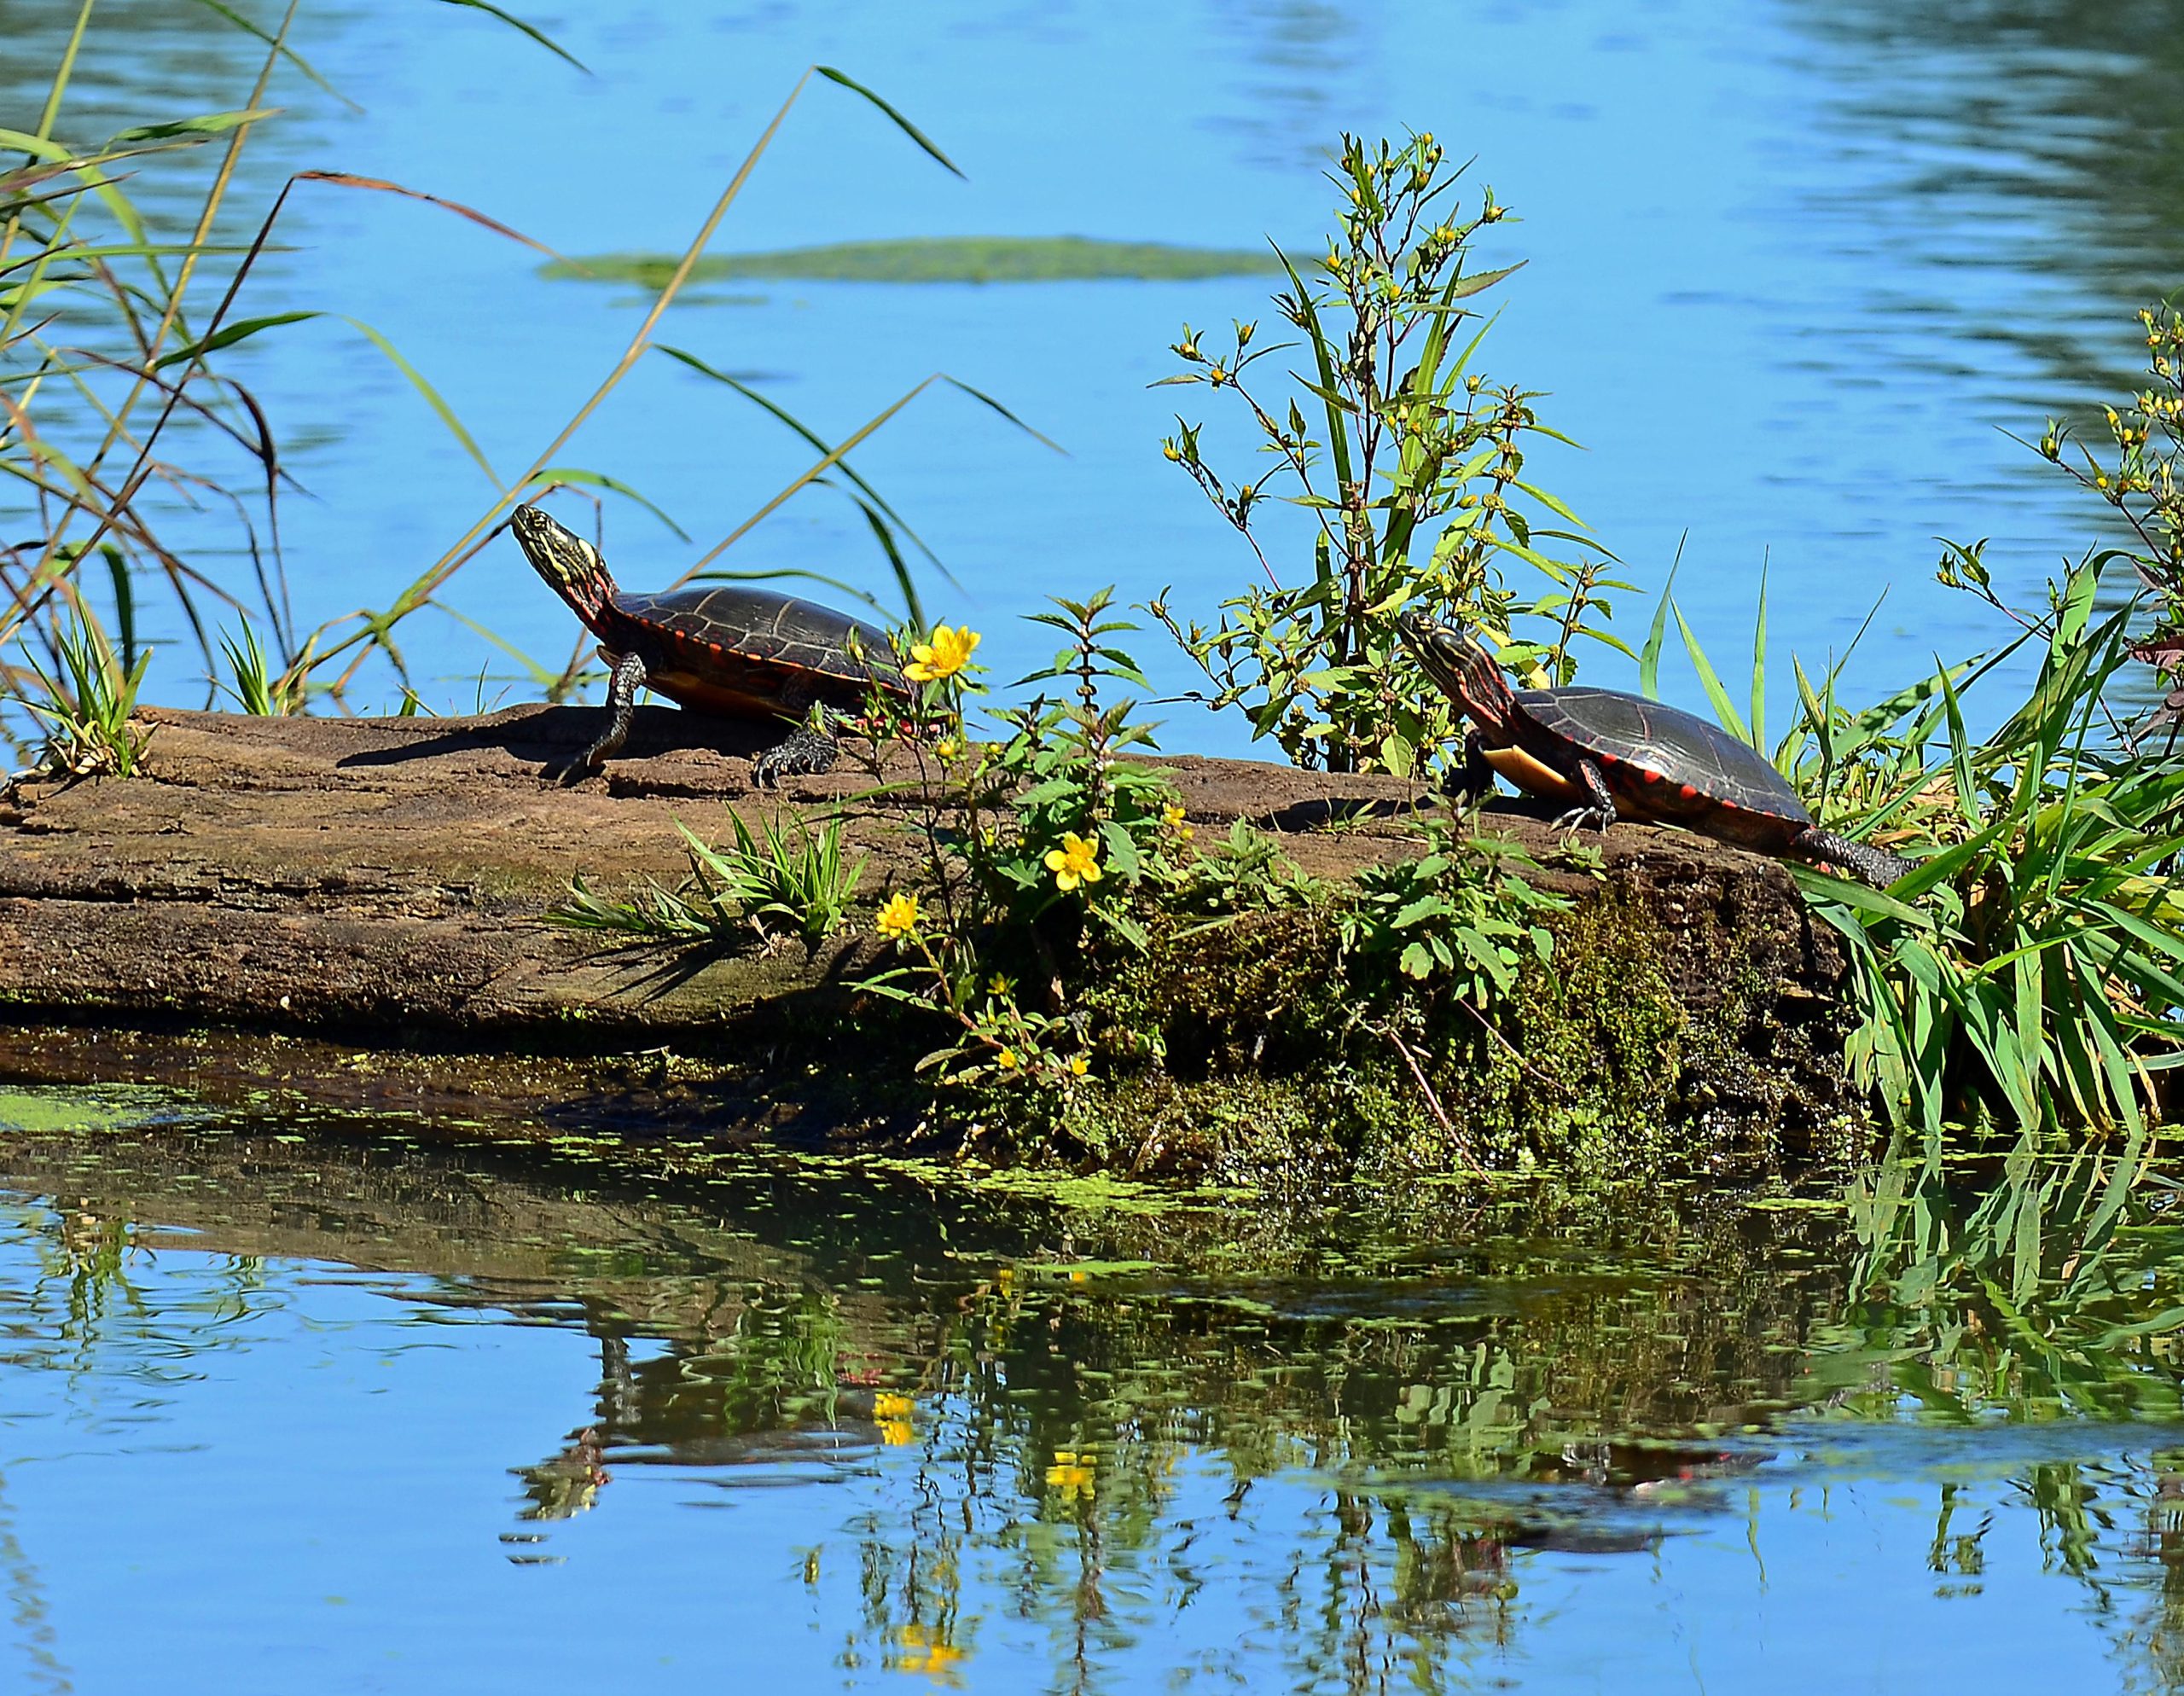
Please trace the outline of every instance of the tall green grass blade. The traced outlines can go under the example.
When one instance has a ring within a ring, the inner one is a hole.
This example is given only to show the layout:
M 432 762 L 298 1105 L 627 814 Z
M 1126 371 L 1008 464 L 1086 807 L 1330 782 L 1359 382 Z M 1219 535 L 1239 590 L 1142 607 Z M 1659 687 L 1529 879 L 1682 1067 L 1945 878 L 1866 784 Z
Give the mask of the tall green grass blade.
M 138 656 L 136 599 L 127 558 L 119 548 L 105 543 L 99 551 L 108 569 L 111 590 L 116 608 L 116 625 L 121 639 L 121 661 L 125 672 L 134 670 Z
M 1641 694 L 1652 700 L 1659 700 L 1658 672 L 1660 655 L 1664 646 L 1675 577 L 1679 567 L 1688 534 L 1687 529 L 1680 537 L 1674 558 L 1653 618 L 1648 634 L 1639 653 L 1639 680 Z
M 822 456 L 833 451 L 830 444 L 781 405 L 749 385 L 687 351 L 662 344 L 656 350 L 729 389 L 774 416 Z M 843 475 L 908 538 L 926 559 L 942 570 L 951 584 L 961 587 L 927 546 L 877 491 L 845 460 L 838 466 Z
M 361 113 L 364 108 L 345 95 L 283 40 L 277 39 L 246 16 L 218 0 L 197 0 L 201 4 L 237 28 L 270 47 L 309 80 L 353 111 Z
M 253 107 L 246 108 L 200 114 L 186 119 L 133 127 L 116 133 L 107 144 L 108 148 L 119 151 L 133 150 L 142 143 L 182 139 L 208 138 L 228 135 L 241 128 L 280 115 L 282 107 Z
M 1767 635 L 1767 584 L 1771 555 L 1763 555 L 1754 624 L 1750 709 L 1750 742 L 1763 756 L 1768 752 L 1765 731 L 1765 685 Z
M 1671 601 L 1670 607 L 1686 648 L 1721 725 L 1740 740 L 1751 744 L 1753 737 L 1731 700 L 1719 677 L 1678 607 Z
M 178 363 L 192 362 L 271 328 L 322 317 L 327 315 L 317 311 L 293 311 L 235 322 L 224 326 L 215 333 L 168 352 L 154 362 L 149 369 L 160 370 Z
M 441 0 L 441 3 L 462 7 L 485 13 L 523 34 L 580 71 L 590 75 L 589 67 L 537 27 L 487 0 Z
M 343 315 L 341 319 L 372 343 L 428 404 L 442 423 L 497 489 L 504 486 L 482 450 L 454 409 L 433 386 L 383 334 L 364 322 Z
M 831 66 L 817 65 L 813 67 L 820 76 L 862 96 L 887 117 L 909 138 L 940 165 L 961 179 L 965 175 L 946 154 L 899 110 L 870 88 Z
M 654 517 L 680 540 L 687 543 L 693 538 L 667 513 L 626 482 L 592 470 L 574 467 L 546 467 L 533 473 L 531 481 L 543 492 L 555 486 L 578 486 L 600 488 L 629 500 Z

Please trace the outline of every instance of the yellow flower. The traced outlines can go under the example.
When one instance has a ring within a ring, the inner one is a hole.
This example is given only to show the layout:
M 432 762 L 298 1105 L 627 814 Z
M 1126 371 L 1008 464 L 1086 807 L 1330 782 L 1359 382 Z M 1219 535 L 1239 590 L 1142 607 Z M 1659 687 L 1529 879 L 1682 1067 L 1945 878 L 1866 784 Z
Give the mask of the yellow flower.
M 918 899 L 915 896 L 898 892 L 891 897 L 881 909 L 877 919 L 877 930 L 883 938 L 897 939 L 912 935 L 921 918 Z
M 1089 884 L 1100 881 L 1103 874 L 1097 863 L 1095 845 L 1073 833 L 1065 833 L 1062 847 L 1050 851 L 1044 856 L 1044 865 L 1055 874 L 1057 887 L 1065 893 L 1076 888 L 1080 882 Z
M 1012 1048 L 1003 1047 L 996 1057 L 996 1064 L 1004 1071 L 1016 1069 L 1019 1064 L 1019 1056 Z
M 1182 824 L 1187 816 L 1186 808 L 1179 803 L 1171 803 L 1164 807 L 1163 822 L 1167 827 L 1173 828 Z
M 914 1410 L 915 1402 L 911 1397 L 895 1392 L 882 1391 L 875 1395 L 874 1408 L 875 1420 L 885 1420 L 907 1419 Z
M 911 682 L 922 682 L 941 680 L 961 672 L 981 639 L 980 635 L 966 628 L 952 628 L 944 624 L 935 627 L 931 642 L 912 646 L 912 663 L 904 668 L 904 674 Z
M 934 751 L 937 757 L 943 761 L 953 761 L 960 751 L 959 745 L 954 737 L 946 737 L 940 740 L 935 746 Z
M 1069 1063 L 1070 1070 L 1073 1076 L 1082 1077 L 1088 1073 L 1089 1067 L 1089 1059 L 1081 1054 L 1072 1058 Z
M 1005 975 L 996 974 L 990 978 L 987 987 L 990 994 L 997 997 L 1006 997 L 1013 993 L 1014 984 L 1012 980 Z

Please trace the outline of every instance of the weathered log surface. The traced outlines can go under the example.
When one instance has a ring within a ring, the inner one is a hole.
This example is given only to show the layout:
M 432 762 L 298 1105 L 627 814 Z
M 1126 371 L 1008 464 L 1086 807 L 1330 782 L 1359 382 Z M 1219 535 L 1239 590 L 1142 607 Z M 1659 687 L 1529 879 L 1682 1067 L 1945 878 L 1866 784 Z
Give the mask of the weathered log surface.
M 727 833 L 723 802 L 755 826 L 783 809 L 838 810 L 871 785 L 852 768 L 755 793 L 747 756 L 769 736 L 667 709 L 641 710 L 629 751 L 604 779 L 564 789 L 541 778 L 595 733 L 595 711 L 529 706 L 468 719 L 293 720 L 154 710 L 148 778 L 34 787 L 0 809 L 0 1002 L 15 1023 L 176 1022 L 273 1028 L 379 1045 L 638 1047 L 721 1035 L 739 1011 L 839 975 L 857 944 L 810 961 L 793 944 L 677 970 L 655 950 L 623 950 L 541 921 L 578 871 L 602 892 L 678 880 L 687 870 L 674 820 L 716 841 Z M 1811 925 L 1792 882 L 1774 862 L 1678 832 L 1621 825 L 1604 837 L 1605 880 L 1554 874 L 1566 888 L 1615 892 L 1657 920 L 1667 940 L 1669 976 L 1696 1019 L 1730 994 L 1773 999 L 1792 1023 L 1808 1024 L 1833 996 L 1842 961 Z M 1288 854 L 1308 871 L 1330 876 L 1403 851 L 1391 826 L 1317 829 L 1344 804 L 1377 802 L 1391 816 L 1415 804 L 1414 787 L 1385 777 L 1332 776 L 1261 764 L 1182 757 L 1170 762 L 1203 841 L 1242 816 L 1282 834 Z M 899 811 L 857 804 L 849 807 L 851 844 L 870 857 L 863 893 L 916 877 L 913 839 Z M 1549 857 L 1560 839 L 1535 816 L 1496 810 L 1491 822 Z M 1736 938 L 1734 972 L 1721 958 L 1724 937 Z

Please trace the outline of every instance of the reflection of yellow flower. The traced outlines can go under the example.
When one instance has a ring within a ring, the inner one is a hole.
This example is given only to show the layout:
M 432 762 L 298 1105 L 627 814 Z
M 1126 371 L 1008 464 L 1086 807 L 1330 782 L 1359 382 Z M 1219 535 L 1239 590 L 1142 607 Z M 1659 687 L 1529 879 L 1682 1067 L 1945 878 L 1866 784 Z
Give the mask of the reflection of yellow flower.
M 1047 1484 L 1056 1490 L 1066 1500 L 1089 1496 L 1094 1490 L 1096 1455 L 1089 1451 L 1056 1450 L 1053 1464 L 1046 1471 L 1045 1478 Z
M 877 921 L 878 932 L 884 938 L 897 939 L 909 936 L 914 932 L 921 917 L 918 899 L 914 896 L 898 892 L 891 897 L 880 911 Z
M 953 1669 L 956 1664 L 968 1658 L 968 1652 L 953 1646 L 943 1633 L 915 1623 L 903 1626 L 897 1634 L 898 1652 L 889 1658 L 887 1664 L 893 1670 L 923 1674 L 955 1681 Z
M 1073 1057 L 1069 1063 L 1070 1070 L 1073 1076 L 1082 1077 L 1089 1072 L 1089 1062 L 1086 1056 L 1080 1054 Z
M 1080 882 L 1089 884 L 1100 881 L 1103 874 L 1096 859 L 1097 850 L 1095 845 L 1074 833 L 1065 833 L 1062 847 L 1049 851 L 1044 857 L 1044 865 L 1055 874 L 1056 887 L 1066 893 L 1076 888 Z
M 912 646 L 912 663 L 904 668 L 904 674 L 911 682 L 926 682 L 944 679 L 962 671 L 982 637 L 967 628 L 952 628 L 944 624 L 935 627 L 931 642 Z
M 909 1419 L 888 1419 L 879 1421 L 880 1438 L 884 1446 L 909 1446 L 915 1442 L 915 1433 L 913 1423 Z

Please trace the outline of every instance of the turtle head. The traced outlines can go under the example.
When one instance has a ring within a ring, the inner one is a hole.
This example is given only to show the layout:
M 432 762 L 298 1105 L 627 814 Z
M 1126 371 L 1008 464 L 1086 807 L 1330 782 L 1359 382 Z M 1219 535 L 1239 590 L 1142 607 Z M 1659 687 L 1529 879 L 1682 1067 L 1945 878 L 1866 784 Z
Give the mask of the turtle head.
M 1497 660 L 1472 636 L 1457 625 L 1437 622 L 1416 612 L 1404 612 L 1397 620 L 1403 639 L 1425 671 L 1467 716 L 1484 729 L 1500 730 L 1507 726 L 1515 698 Z
M 615 592 L 615 584 L 604 560 L 595 547 L 534 505 L 518 506 L 508 524 L 529 563 L 590 624 Z

